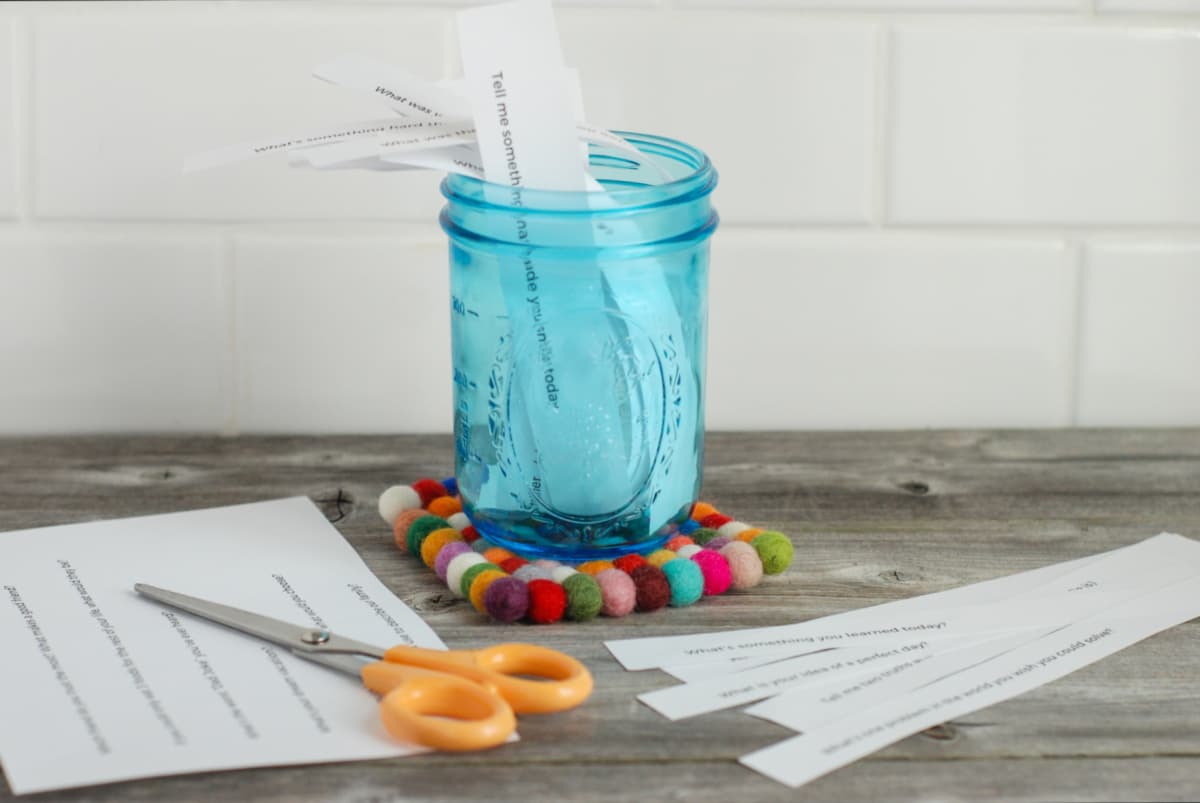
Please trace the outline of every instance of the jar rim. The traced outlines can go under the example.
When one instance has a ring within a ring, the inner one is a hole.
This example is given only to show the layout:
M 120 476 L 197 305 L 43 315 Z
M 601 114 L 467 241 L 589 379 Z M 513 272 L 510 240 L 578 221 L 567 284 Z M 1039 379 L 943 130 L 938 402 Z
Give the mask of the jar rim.
M 448 174 L 440 184 L 441 194 L 452 203 L 480 204 L 479 197 L 487 197 L 486 205 L 494 209 L 518 211 L 524 214 L 547 212 L 558 214 L 577 212 L 592 214 L 608 212 L 622 214 L 651 207 L 678 203 L 710 192 L 716 183 L 716 171 L 707 155 L 696 147 L 669 137 L 639 132 L 612 130 L 616 134 L 648 155 L 671 159 L 691 168 L 690 172 L 665 183 L 610 188 L 600 191 L 571 191 L 522 188 L 519 195 L 520 204 L 505 204 L 495 199 L 511 196 L 513 187 L 459 174 Z M 596 209 L 591 200 L 602 197 L 609 200 L 611 208 Z

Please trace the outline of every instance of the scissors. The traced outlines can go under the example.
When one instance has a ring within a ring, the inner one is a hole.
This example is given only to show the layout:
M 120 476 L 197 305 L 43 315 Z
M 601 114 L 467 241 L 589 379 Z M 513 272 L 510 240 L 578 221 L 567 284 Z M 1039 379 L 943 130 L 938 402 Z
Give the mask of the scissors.
M 336 635 L 327 630 L 289 623 L 226 605 L 139 583 L 133 588 L 143 596 L 284 647 L 300 657 L 360 677 L 366 687 L 381 696 L 381 718 L 388 733 L 400 740 L 448 751 L 467 751 L 489 748 L 503 743 L 516 728 L 515 713 L 544 713 L 562 711 L 581 704 L 590 694 L 594 684 L 588 669 L 575 658 L 551 649 L 523 643 L 506 643 L 478 650 L 441 651 L 401 645 L 386 649 Z

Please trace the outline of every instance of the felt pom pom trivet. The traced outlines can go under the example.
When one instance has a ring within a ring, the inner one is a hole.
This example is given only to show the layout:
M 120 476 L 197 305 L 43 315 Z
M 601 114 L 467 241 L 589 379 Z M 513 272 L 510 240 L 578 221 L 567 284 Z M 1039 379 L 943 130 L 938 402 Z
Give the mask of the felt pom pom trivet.
M 392 528 L 396 547 L 421 559 L 455 595 L 469 600 L 474 608 L 500 622 L 526 621 L 545 624 L 562 620 L 585 621 L 600 615 L 612 617 L 690 605 L 705 597 L 754 588 L 765 575 L 778 574 L 789 566 L 795 553 L 791 541 L 781 532 L 758 529 L 724 514 L 710 504 L 698 501 L 664 546 L 644 554 L 630 554 L 611 560 L 590 560 L 574 566 L 543 558 L 532 561 L 481 538 L 462 508 L 455 477 L 439 481 L 427 477 L 407 486 L 389 487 L 379 498 L 379 514 Z

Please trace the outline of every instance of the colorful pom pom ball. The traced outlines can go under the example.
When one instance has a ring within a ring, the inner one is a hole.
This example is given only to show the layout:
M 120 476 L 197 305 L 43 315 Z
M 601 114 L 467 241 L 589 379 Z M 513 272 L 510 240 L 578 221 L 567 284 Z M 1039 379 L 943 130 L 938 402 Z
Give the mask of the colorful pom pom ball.
M 729 563 L 719 552 L 708 550 L 702 550 L 690 558 L 700 568 L 703 576 L 703 595 L 708 596 L 723 594 L 730 586 L 732 578 Z
M 529 600 L 528 617 L 531 622 L 542 624 L 549 624 L 561 620 L 565 612 L 567 603 L 567 596 L 562 586 L 548 579 L 535 579 L 528 582 Z
M 670 584 L 671 591 L 669 604 L 674 607 L 681 607 L 693 604 L 700 599 L 703 594 L 704 584 L 703 574 L 699 566 L 691 560 L 683 558 L 677 558 L 666 563 L 661 567 Z
M 387 488 L 380 496 L 378 502 L 378 510 L 382 518 L 390 526 L 394 526 L 397 516 L 407 510 L 418 509 L 422 506 L 419 494 L 409 486 L 403 485 L 398 485 Z
M 759 554 L 765 574 L 777 574 L 782 572 L 790 565 L 794 554 L 793 545 L 786 535 L 776 531 L 766 531 L 753 539 L 751 544 Z
M 634 610 L 636 602 L 636 586 L 629 575 L 619 569 L 613 568 L 599 572 L 594 577 L 601 591 L 602 602 L 601 613 L 613 617 L 625 616 Z
M 754 587 L 760 582 L 763 575 L 762 561 L 753 546 L 740 540 L 734 540 L 720 549 L 720 553 L 726 560 L 730 567 L 731 579 L 730 587 L 736 590 L 744 590 Z
M 530 595 L 526 584 L 513 576 L 500 578 L 489 584 L 483 594 L 483 606 L 487 614 L 493 619 L 505 623 L 517 621 L 525 616 L 529 608 Z
M 587 574 L 576 572 L 562 581 L 562 586 L 567 595 L 567 605 L 564 616 L 574 621 L 586 621 L 598 615 L 603 605 L 601 590 L 595 579 Z

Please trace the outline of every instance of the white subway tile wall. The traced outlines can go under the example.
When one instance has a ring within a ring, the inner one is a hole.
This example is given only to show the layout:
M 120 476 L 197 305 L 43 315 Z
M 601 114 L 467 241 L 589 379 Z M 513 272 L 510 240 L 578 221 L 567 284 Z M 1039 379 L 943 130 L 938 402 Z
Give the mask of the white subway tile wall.
M 716 429 L 1113 425 L 1200 426 L 1200 22 L 1198 0 L 572 0 L 559 13 L 566 59 L 581 70 L 589 117 L 595 124 L 675 135 L 707 149 L 721 173 L 711 278 L 708 427 Z M 458 74 L 452 16 L 464 1 L 160 2 L 0 3 L 0 376 L 0 434 L 91 431 L 344 432 L 449 431 L 451 424 L 446 245 L 435 219 L 442 202 L 434 175 L 303 172 L 277 159 L 184 175 L 182 158 L 197 151 L 313 124 L 379 117 L 382 107 L 308 77 L 313 65 L 350 51 L 385 59 L 432 79 Z
M 1184 244 L 1141 243 L 1133 244 L 1098 244 L 1088 249 L 1083 284 L 1083 348 L 1080 365 L 1080 424 L 1098 426 L 1152 424 L 1166 425 L 1194 419 L 1200 407 L 1200 243 Z
M 17 208 L 15 123 L 16 119 L 15 99 L 13 89 L 16 81 L 13 68 L 16 32 L 11 22 L 0 20 L 0 219 L 15 216 Z
M 711 278 L 709 404 L 711 419 L 736 428 L 855 428 L 864 420 L 887 428 L 987 426 L 1001 420 L 1008 426 L 1069 425 L 1072 411 L 1071 373 L 1075 327 L 1071 316 L 1077 268 L 1073 255 L 1061 243 L 917 237 L 814 236 L 781 232 L 759 233 L 727 232 L 715 245 Z M 746 286 L 757 288 L 751 309 L 724 301 Z
M 446 250 L 441 231 L 433 227 L 401 237 L 381 235 L 346 238 L 311 237 L 304 234 L 236 237 L 234 250 L 235 322 L 238 344 L 238 406 L 241 426 L 249 431 L 429 432 L 448 431 L 452 426 L 451 383 Z
M 589 116 L 607 126 L 660 133 L 689 141 L 708 152 L 721 175 L 720 211 L 725 222 L 736 224 L 866 224 L 870 216 L 876 31 L 871 24 L 834 25 L 809 22 L 803 16 L 772 14 L 720 14 L 702 13 L 632 19 L 607 13 L 562 13 L 563 48 L 581 75 Z
M 1109 12 L 1142 13 L 1181 12 L 1200 12 L 1200 0 L 1097 0 L 1098 11 Z
M 119 14 L 91 11 L 82 16 L 48 13 L 34 21 L 34 194 L 38 217 L 92 220 L 244 220 L 317 219 L 431 220 L 440 207 L 436 176 L 424 173 L 395 181 L 358 171 L 325 172 L 290 169 L 278 161 L 240 164 L 217 170 L 184 174 L 184 157 L 223 145 L 338 123 L 381 118 L 390 114 L 369 96 L 347 92 L 311 78 L 312 67 L 350 51 L 390 59 L 414 73 L 433 79 L 443 77 L 447 18 L 422 10 L 296 14 L 269 10 L 206 8 L 192 10 L 186 2 L 175 14 Z
M 133 233 L 69 234 L 44 231 L 0 232 L 0 377 L 0 433 L 45 432 L 219 430 L 230 427 L 229 305 L 216 244 L 211 236 L 165 236 L 144 229 Z
M 951 27 L 903 27 L 893 38 L 892 133 L 890 144 L 889 221 L 902 224 L 1200 224 L 1200 112 L 1200 31 L 995 27 L 965 31 Z
M 1078 11 L 1086 8 L 1087 0 L 676 0 L 682 6 L 722 7 L 731 9 L 750 8 L 832 10 L 839 11 L 852 10 L 916 12 L 932 11 L 978 12 L 983 11 Z

